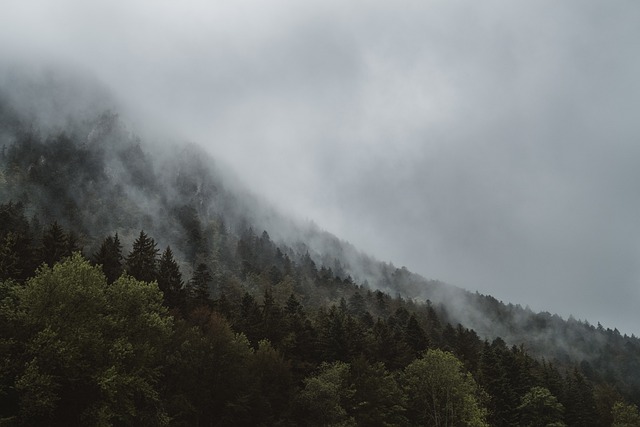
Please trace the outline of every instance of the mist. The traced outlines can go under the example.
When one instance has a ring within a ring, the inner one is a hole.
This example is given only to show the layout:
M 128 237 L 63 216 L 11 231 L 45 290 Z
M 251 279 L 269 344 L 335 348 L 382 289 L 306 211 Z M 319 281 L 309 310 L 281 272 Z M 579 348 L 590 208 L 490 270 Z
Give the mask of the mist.
M 138 126 L 160 133 L 166 130 L 197 143 L 217 159 L 231 166 L 244 184 L 295 218 L 310 220 L 372 255 L 432 278 L 509 301 L 638 334 L 640 227 L 636 217 L 640 207 L 636 111 L 640 111 L 639 5 L 631 2 L 607 3 L 589 1 L 549 2 L 407 2 L 400 7 L 382 2 L 252 2 L 83 2 L 75 0 L 23 2 L 8 0 L 0 18 L 0 57 L 8 61 L 54 61 L 104 83 L 134 116 Z

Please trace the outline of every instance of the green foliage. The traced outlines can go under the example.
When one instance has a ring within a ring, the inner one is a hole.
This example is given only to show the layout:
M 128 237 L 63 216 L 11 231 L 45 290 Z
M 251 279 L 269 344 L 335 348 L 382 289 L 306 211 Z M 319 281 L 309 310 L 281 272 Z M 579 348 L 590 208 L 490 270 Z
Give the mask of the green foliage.
M 200 303 L 205 303 L 209 300 L 210 294 L 210 289 L 209 291 L 210 284 L 213 278 L 210 273 L 207 265 L 203 263 L 199 263 L 188 285 L 188 292 L 190 297 Z
M 256 396 L 256 378 L 252 377 L 251 367 L 253 352 L 249 343 L 245 336 L 234 332 L 224 317 L 204 306 L 199 306 L 190 313 L 189 323 L 197 325 L 193 327 L 184 322 L 179 322 L 172 341 L 164 350 L 168 355 L 166 370 L 165 393 L 169 415 L 174 425 L 231 425 L 235 424 L 252 425 L 252 405 L 251 398 Z
M 355 390 L 351 400 L 350 407 L 357 425 L 368 426 L 386 426 L 405 425 L 409 422 L 405 416 L 407 399 L 404 393 L 393 374 L 388 371 L 382 362 L 370 364 L 363 358 L 358 358 L 351 363 L 350 378 Z
M 187 148 L 161 168 L 111 112 L 58 134 L 40 135 L 35 124 L 6 118 L 6 110 L 0 109 L 0 122 L 5 141 L 13 141 L 0 156 L 0 282 L 0 425 L 211 425 L 480 425 L 511 426 L 540 421 L 582 427 L 593 425 L 636 425 L 640 395 L 640 340 L 617 332 L 499 302 L 494 298 L 452 289 L 391 265 L 376 262 L 326 234 L 311 230 L 290 246 L 274 241 L 265 230 L 255 234 L 255 215 L 239 197 L 225 188 L 199 151 Z M 125 259 L 116 229 L 126 236 L 142 227 L 177 249 L 178 260 L 168 246 L 160 258 L 155 240 L 142 231 Z M 447 309 L 448 300 L 417 303 L 411 298 L 442 295 L 442 291 L 471 308 L 466 314 L 477 328 Z M 105 276 L 77 255 L 68 258 L 81 243 L 89 245 Z M 194 291 L 188 299 L 179 265 L 195 265 L 195 273 L 186 286 Z M 544 414 L 554 413 L 557 403 L 565 407 L 564 414 L 548 420 L 532 415 L 541 401 Z M 535 386 L 547 390 L 555 400 L 533 392 Z M 313 251 L 319 245 L 329 248 L 324 254 Z
M 637 406 L 632 404 L 626 404 L 623 402 L 616 402 L 612 409 L 613 422 L 612 427 L 636 427 L 640 426 L 640 412 Z
M 57 262 L 66 257 L 71 255 L 73 249 L 73 243 L 68 236 L 57 222 L 53 222 L 43 235 L 42 242 L 39 251 L 40 261 L 51 267 Z
M 160 258 L 158 265 L 158 274 L 157 281 L 159 288 L 163 293 L 165 302 L 168 307 L 175 308 L 180 308 L 184 305 L 185 293 L 184 285 L 179 267 L 173 255 L 171 248 L 168 245 Z
M 133 424 L 135 419 L 149 425 L 161 425 L 167 422 L 158 391 L 163 356 L 161 350 L 171 335 L 171 321 L 162 305 L 162 297 L 155 285 L 137 281 L 130 277 L 121 277 L 109 287 L 100 269 L 92 266 L 77 253 L 51 268 L 44 265 L 25 286 L 10 285 L 2 309 L 4 319 L 13 326 L 12 338 L 23 341 L 23 345 L 14 354 L 16 364 L 13 370 L 21 420 L 28 424 L 106 425 L 113 424 Z
M 402 381 L 408 398 L 408 406 L 412 417 L 424 425 L 443 426 L 487 426 L 486 419 L 487 412 L 483 405 L 485 394 L 478 386 L 472 376 L 464 370 L 462 363 L 452 354 L 444 351 L 435 349 L 427 351 L 422 358 L 416 360 L 405 368 Z
M 521 422 L 523 426 L 532 427 L 559 427 L 567 425 L 563 421 L 564 408 L 562 404 L 558 402 L 557 398 L 546 388 L 537 386 L 532 388 L 522 397 L 521 404 L 518 408 L 521 414 Z
M 112 283 L 123 274 L 123 262 L 122 247 L 117 232 L 115 235 L 106 237 L 102 243 L 99 249 L 93 256 L 93 261 L 96 265 L 100 265 L 108 283 Z
M 320 367 L 317 374 L 304 380 L 304 387 L 300 392 L 297 399 L 299 411 L 304 413 L 309 426 L 341 426 L 356 425 L 354 419 L 347 414 L 348 403 L 355 393 L 355 389 L 349 381 L 349 365 L 340 361 L 331 363 L 323 363 Z
M 126 272 L 133 277 L 146 282 L 150 282 L 156 280 L 157 274 L 158 251 L 156 242 L 141 230 L 139 236 L 134 242 L 132 250 L 126 257 Z

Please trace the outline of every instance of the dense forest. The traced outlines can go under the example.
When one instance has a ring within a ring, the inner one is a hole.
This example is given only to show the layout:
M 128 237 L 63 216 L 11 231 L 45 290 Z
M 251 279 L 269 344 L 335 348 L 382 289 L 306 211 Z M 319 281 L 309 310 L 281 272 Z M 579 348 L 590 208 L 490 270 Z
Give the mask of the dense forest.
M 599 325 L 530 310 L 424 278 L 390 264 L 379 262 L 323 231 L 285 219 L 286 207 L 271 208 L 237 187 L 196 147 L 187 144 L 163 145 L 137 137 L 114 112 L 106 112 L 47 128 L 0 97 L 0 425 L 168 425 L 203 426 L 243 425 L 484 426 L 640 426 L 640 340 Z

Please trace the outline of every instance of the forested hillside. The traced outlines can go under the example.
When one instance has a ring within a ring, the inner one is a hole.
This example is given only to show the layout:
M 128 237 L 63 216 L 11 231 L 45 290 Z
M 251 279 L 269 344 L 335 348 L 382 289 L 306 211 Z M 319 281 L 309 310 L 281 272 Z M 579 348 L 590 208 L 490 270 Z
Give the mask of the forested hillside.
M 199 148 L 186 144 L 165 145 L 137 137 L 115 113 L 106 111 L 45 126 L 0 95 L 0 425 L 358 425 L 509 426 L 514 425 L 623 426 L 640 425 L 640 340 L 607 328 L 530 310 L 423 278 L 401 268 L 375 260 L 327 233 L 286 219 L 286 205 L 273 208 L 236 186 Z

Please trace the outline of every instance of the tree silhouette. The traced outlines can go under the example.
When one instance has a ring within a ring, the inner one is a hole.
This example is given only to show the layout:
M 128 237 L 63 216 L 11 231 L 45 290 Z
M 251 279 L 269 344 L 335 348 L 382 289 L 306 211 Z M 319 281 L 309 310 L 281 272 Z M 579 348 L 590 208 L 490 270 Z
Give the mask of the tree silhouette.
M 112 283 L 123 274 L 123 257 L 121 244 L 117 233 L 113 236 L 107 236 L 102 243 L 98 251 L 94 254 L 93 258 L 94 264 L 102 266 L 102 270 L 107 279 L 108 283 Z
M 139 237 L 134 241 L 132 249 L 126 258 L 126 270 L 128 274 L 137 279 L 142 281 L 149 282 L 156 280 L 157 276 L 157 264 L 158 252 L 156 242 L 141 230 Z
M 163 292 L 165 303 L 170 307 L 179 307 L 184 299 L 184 292 L 182 275 L 170 247 L 168 245 L 160 258 L 158 266 L 158 276 L 157 280 L 159 288 Z

